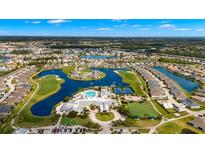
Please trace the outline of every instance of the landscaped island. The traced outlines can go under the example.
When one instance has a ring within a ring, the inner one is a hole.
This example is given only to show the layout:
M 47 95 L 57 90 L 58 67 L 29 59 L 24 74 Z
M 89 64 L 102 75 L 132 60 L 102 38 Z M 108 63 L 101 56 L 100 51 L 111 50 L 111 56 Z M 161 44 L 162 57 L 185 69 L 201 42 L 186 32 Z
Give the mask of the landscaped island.
M 91 68 L 83 67 L 75 66 L 77 67 L 71 66 L 65 66 L 64 68 L 63 66 L 63 71 L 67 74 L 69 78 L 76 80 L 86 81 L 95 80 L 99 80 L 105 77 L 106 74 L 97 70 Z

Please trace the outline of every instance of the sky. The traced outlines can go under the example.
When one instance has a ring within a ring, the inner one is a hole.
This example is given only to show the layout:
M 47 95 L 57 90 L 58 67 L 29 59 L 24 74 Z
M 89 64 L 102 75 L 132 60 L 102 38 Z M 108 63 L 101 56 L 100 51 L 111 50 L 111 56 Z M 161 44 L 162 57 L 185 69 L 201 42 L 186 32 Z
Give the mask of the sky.
M 180 19 L 127 19 L 129 20 L 123 19 L 38 19 L 10 19 L 8 20 L 4 19 L 0 19 L 0 36 L 81 36 L 110 37 L 179 37 L 188 37 L 192 36 L 197 37 L 205 37 L 205 20 L 189 19 L 184 20 Z

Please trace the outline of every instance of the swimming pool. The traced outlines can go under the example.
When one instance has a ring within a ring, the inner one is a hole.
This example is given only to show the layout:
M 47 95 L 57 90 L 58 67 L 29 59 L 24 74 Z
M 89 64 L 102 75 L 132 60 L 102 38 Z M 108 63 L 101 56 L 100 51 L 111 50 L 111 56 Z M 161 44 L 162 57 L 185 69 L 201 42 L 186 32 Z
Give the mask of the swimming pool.
M 86 91 L 85 94 L 86 97 L 91 98 L 96 96 L 96 92 L 92 90 L 93 91 L 90 90 L 88 91 Z

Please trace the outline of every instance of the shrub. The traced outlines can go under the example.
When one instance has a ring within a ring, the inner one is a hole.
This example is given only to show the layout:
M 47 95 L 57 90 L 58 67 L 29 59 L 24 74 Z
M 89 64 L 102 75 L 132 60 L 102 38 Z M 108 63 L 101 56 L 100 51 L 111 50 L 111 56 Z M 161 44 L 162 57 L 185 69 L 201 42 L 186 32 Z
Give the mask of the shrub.
M 70 111 L 72 112 L 69 112 L 68 117 L 75 118 L 77 116 L 78 112 L 74 111 Z

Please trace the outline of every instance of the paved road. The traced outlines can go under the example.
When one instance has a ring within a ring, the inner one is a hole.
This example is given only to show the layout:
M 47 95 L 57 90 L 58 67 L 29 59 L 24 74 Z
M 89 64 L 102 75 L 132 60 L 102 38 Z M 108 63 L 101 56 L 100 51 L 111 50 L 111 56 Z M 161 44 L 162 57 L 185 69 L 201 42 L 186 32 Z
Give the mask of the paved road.
M 57 126 L 59 126 L 62 118 L 63 116 L 63 115 L 62 113 L 56 125 Z
M 169 122 L 181 119 L 192 115 L 196 116 L 205 114 L 205 110 L 199 111 L 192 111 L 186 108 L 183 109 L 188 113 L 187 115 L 176 118 L 172 118 L 172 119 L 165 120 L 164 116 L 162 116 L 162 120 L 161 121 L 158 125 L 150 127 L 146 127 L 150 129 L 150 132 L 149 133 L 151 134 L 157 131 L 155 130 L 162 125 L 168 122 Z M 159 111 L 155 106 L 152 101 L 152 100 L 148 94 L 142 89 L 145 95 L 147 96 L 148 100 L 150 100 L 150 102 L 156 111 L 161 115 L 163 115 L 163 114 L 159 112 Z M 173 99 L 166 88 L 164 89 L 167 96 L 170 101 L 175 104 L 176 102 L 176 104 L 179 103 L 174 100 Z M 142 84 L 139 78 L 134 69 L 130 68 L 136 75 L 138 79 L 138 81 L 140 82 L 141 86 Z M 163 88 L 165 86 L 162 81 L 161 83 L 160 81 L 161 80 L 156 79 L 160 82 L 160 84 Z
M 164 116 L 161 122 L 157 125 L 152 127 L 147 127 L 151 130 L 150 131 L 149 133 L 151 134 L 157 131 L 155 130 L 162 125 L 168 122 L 174 121 L 177 120 L 193 115 L 193 116 L 197 116 L 205 114 L 205 110 L 199 111 L 192 111 L 184 107 L 183 110 L 184 108 L 184 112 L 185 110 L 188 114 L 184 116 L 179 116 L 181 117 L 169 119 L 165 121 Z M 168 89 L 164 88 L 163 88 L 165 91 L 165 93 L 170 102 L 172 102 L 174 104 L 178 105 L 179 103 L 174 100 L 169 93 Z M 155 77 L 156 79 L 157 80 L 158 80 L 161 86 L 161 87 L 165 87 L 165 86 L 162 81 L 161 81 Z M 152 72 L 151 74 L 153 75 Z M 150 99 L 149 95 L 148 96 Z
M 162 113 L 157 109 L 152 100 L 150 96 L 147 94 L 142 86 L 142 83 L 137 74 L 135 70 L 131 68 L 130 68 L 135 74 L 141 86 L 141 88 L 144 94 L 146 95 L 147 99 L 148 100 L 149 100 L 151 104 L 158 114 L 162 115 Z
M 99 124 L 103 128 L 102 131 L 98 132 L 101 134 L 109 134 L 111 133 L 110 129 L 112 126 L 111 122 L 113 121 L 120 120 L 125 120 L 125 117 L 121 115 L 121 114 L 114 110 L 111 110 L 111 111 L 114 115 L 114 119 L 113 119 L 110 121 L 101 121 L 97 119 L 96 119 L 95 115 L 97 112 L 97 110 L 93 111 L 90 111 L 90 112 L 89 116 L 92 121 Z

